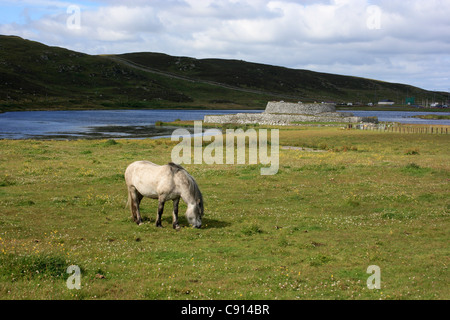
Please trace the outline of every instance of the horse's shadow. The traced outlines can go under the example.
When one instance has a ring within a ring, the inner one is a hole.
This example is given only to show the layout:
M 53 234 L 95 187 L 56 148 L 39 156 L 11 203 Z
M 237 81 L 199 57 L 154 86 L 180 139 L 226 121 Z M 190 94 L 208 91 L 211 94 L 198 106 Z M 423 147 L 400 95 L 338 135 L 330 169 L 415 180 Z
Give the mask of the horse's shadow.
M 202 221 L 202 228 L 209 229 L 209 228 L 213 229 L 217 228 L 217 229 L 221 228 L 225 228 L 231 225 L 231 223 L 224 221 L 207 218 L 203 218 Z
M 225 228 L 231 225 L 231 223 L 214 219 L 208 218 L 203 218 L 202 221 L 202 225 L 201 229 L 216 229 Z M 162 218 L 163 224 L 163 226 L 168 227 L 172 227 L 172 218 L 173 217 L 169 216 L 168 217 L 164 217 Z M 145 223 L 150 223 L 154 224 L 156 221 L 156 219 L 148 216 L 142 216 L 142 222 Z M 179 217 L 179 223 L 181 227 L 185 226 L 189 226 L 189 224 L 186 219 L 187 218 L 181 217 Z

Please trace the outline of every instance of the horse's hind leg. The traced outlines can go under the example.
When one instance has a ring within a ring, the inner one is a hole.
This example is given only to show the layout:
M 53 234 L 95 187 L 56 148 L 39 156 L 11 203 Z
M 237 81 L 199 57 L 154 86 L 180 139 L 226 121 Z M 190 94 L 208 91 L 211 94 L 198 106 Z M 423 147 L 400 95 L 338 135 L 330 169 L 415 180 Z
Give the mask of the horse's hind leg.
M 180 227 L 178 223 L 178 206 L 180 198 L 178 198 L 173 200 L 173 228 L 177 230 L 181 228 Z
M 163 213 L 165 201 L 160 197 L 158 200 L 159 200 L 158 207 L 156 223 L 156 227 L 162 227 L 161 221 L 161 217 Z
M 134 186 L 130 186 L 132 187 L 129 187 L 129 196 L 131 204 L 131 212 L 134 220 L 138 225 L 142 224 L 142 220 L 141 218 L 139 206 L 141 201 L 143 197 L 136 189 Z

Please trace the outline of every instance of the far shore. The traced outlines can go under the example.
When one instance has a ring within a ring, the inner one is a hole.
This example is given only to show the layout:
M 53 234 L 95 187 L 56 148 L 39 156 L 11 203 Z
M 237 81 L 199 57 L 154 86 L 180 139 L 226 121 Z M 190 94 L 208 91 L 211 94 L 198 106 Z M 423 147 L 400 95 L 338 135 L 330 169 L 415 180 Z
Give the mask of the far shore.
M 111 106 L 107 107 L 103 107 L 95 105 L 90 105 L 85 107 L 81 106 L 63 106 L 61 105 L 56 107 L 32 106 L 0 106 L 0 113 L 8 112 L 29 111 L 67 111 L 102 110 L 155 110 L 153 109 L 168 110 L 240 110 L 244 111 L 251 110 L 259 110 L 263 111 L 264 107 L 259 108 L 235 104 L 225 105 L 214 105 L 208 104 L 206 105 L 158 105 L 141 107 L 143 106 L 123 106 L 117 105 L 117 107 Z M 373 105 L 375 106 L 359 105 L 348 106 L 346 105 L 336 105 L 336 111 L 400 111 L 423 112 L 446 112 L 450 113 L 450 108 L 428 108 L 416 106 L 398 105 L 389 106 Z
M 429 120 L 450 120 L 450 115 L 443 115 L 430 114 L 426 115 L 416 115 L 412 117 L 417 118 Z

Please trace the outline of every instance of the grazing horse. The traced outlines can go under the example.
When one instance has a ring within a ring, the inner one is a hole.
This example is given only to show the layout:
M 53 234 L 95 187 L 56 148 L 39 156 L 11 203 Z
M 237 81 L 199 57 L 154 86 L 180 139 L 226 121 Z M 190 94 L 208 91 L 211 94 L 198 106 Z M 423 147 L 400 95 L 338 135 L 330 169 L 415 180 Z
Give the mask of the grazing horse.
M 179 229 L 178 218 L 178 204 L 181 197 L 187 205 L 186 216 L 189 223 L 196 228 L 200 228 L 202 223 L 202 217 L 204 213 L 203 199 L 199 187 L 194 179 L 184 168 L 179 165 L 172 163 L 160 166 L 148 161 L 136 161 L 129 165 L 125 172 L 125 179 L 128 191 L 128 202 L 131 206 L 131 212 L 134 220 L 138 225 L 142 224 L 139 206 L 143 197 L 155 199 L 159 200 L 156 223 L 156 227 L 162 227 L 161 222 L 165 202 L 169 200 L 173 200 L 173 229 Z

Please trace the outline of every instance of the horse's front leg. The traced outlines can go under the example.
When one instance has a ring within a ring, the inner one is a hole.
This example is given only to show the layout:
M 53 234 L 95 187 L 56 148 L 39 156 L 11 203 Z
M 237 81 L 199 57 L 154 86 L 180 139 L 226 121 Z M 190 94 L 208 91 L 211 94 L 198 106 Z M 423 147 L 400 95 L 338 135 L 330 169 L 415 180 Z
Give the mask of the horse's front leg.
M 157 217 L 156 222 L 156 227 L 162 227 L 161 221 L 161 217 L 163 213 L 164 208 L 165 200 L 164 201 L 161 197 L 157 200 L 159 200 L 158 207 Z
M 177 230 L 181 229 L 178 223 L 178 207 L 180 199 L 181 198 L 178 198 L 173 200 L 173 228 Z

